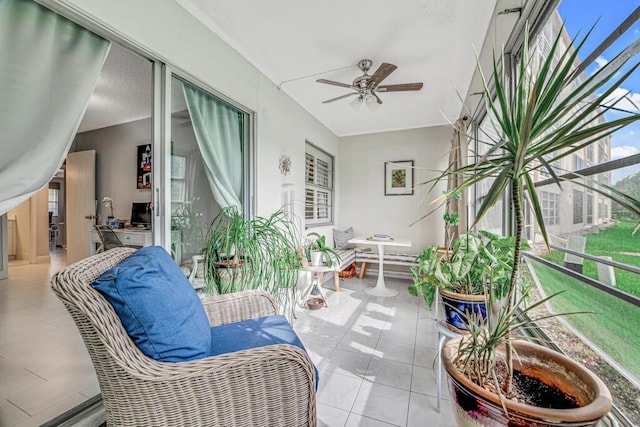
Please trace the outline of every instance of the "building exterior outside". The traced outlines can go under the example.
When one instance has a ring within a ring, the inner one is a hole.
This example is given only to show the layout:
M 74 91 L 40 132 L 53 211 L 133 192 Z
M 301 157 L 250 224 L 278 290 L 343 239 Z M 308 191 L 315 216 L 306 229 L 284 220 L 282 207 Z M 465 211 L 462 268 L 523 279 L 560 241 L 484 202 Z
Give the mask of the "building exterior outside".
M 611 224 L 611 201 L 576 183 L 563 181 L 562 188 L 555 184 L 540 186 L 538 191 L 543 217 L 551 238 L 558 237 L 565 240 L 569 235 L 593 233 Z M 574 172 L 609 161 L 611 157 L 611 136 L 606 136 L 586 147 L 550 164 L 558 175 Z M 530 46 L 532 62 L 531 67 L 540 66 L 540 59 L 547 56 L 559 31 L 562 31 L 556 52 L 561 53 L 574 44 L 563 27 L 561 17 L 556 11 Z M 533 213 L 530 208 L 527 214 L 527 238 L 540 243 L 542 239 L 537 231 L 533 217 Z M 583 178 L 582 182 L 588 184 L 593 181 L 611 185 L 611 171 Z M 550 179 L 551 175 L 541 169 L 535 173 L 534 180 L 538 182 Z M 574 67 L 580 66 L 577 59 Z

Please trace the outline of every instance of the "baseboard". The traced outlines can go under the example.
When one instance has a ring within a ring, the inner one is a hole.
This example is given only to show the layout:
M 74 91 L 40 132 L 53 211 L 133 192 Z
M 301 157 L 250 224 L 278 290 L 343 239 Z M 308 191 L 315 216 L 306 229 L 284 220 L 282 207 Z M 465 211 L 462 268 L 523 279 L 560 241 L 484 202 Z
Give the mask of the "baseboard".
M 41 256 L 37 256 L 36 258 L 36 262 L 34 262 L 38 264 L 41 263 L 49 263 L 51 259 L 49 255 L 45 255 Z
M 411 280 L 412 278 L 412 274 L 410 271 L 388 270 L 385 268 L 384 272 L 384 276 L 390 278 L 406 279 Z M 378 269 L 370 269 L 368 266 L 365 273 L 365 277 L 370 276 L 374 278 L 378 276 Z

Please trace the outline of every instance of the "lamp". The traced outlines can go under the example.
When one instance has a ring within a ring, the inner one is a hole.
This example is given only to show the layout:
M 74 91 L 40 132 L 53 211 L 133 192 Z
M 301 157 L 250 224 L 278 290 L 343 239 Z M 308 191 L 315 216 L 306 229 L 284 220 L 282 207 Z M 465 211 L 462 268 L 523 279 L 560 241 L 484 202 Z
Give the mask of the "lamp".
M 372 112 L 378 109 L 379 107 L 378 99 L 377 98 L 371 89 L 364 89 L 366 90 L 361 90 L 357 97 L 350 102 L 349 105 L 356 110 L 360 109 L 362 104 L 366 104 L 368 110 Z
M 355 110 L 358 110 L 361 106 L 363 102 L 363 100 L 362 95 L 359 95 L 348 104 Z
M 372 112 L 375 111 L 379 108 L 379 104 L 376 97 L 375 96 L 372 92 L 369 92 L 365 97 L 362 103 L 366 103 L 367 109 Z

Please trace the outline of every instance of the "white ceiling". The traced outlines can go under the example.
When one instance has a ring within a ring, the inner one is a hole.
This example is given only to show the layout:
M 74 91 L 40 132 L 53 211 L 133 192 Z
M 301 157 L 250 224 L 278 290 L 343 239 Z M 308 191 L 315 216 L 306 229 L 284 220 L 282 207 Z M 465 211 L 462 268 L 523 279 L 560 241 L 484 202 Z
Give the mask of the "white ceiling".
M 151 117 L 152 109 L 152 64 L 148 61 L 113 43 L 112 43 L 106 60 L 78 131 L 82 132 Z
M 342 136 L 438 125 L 455 121 L 462 110 L 458 92 L 465 98 L 475 67 L 475 54 L 483 45 L 496 0 L 348 0 L 301 1 L 297 0 L 175 0 L 227 42 L 284 91 L 338 136 Z M 384 80 L 384 84 L 424 82 L 423 90 L 416 92 L 380 93 L 383 103 L 374 113 L 363 108 L 356 111 L 349 104 L 352 97 L 324 105 L 322 101 L 348 93 L 351 89 L 316 83 L 316 79 L 323 78 L 349 84 L 362 73 L 355 64 L 364 58 L 373 60 L 372 74 L 382 62 L 394 63 L 399 68 Z
M 305 109 L 338 136 L 344 136 L 448 124 L 458 118 L 476 66 L 476 52 L 481 50 L 484 43 L 496 4 L 521 4 L 523 0 L 347 0 L 304 1 L 296 0 L 175 0 L 228 43 Z M 79 131 L 85 131 L 150 117 L 152 106 L 152 67 L 150 62 L 113 43 Z M 317 83 L 315 79 L 322 78 L 350 84 L 361 73 L 356 64 L 364 58 L 373 60 L 371 75 L 383 61 L 394 64 L 399 68 L 384 80 L 384 84 L 423 82 L 425 86 L 418 92 L 379 93 L 384 103 L 374 112 L 364 108 L 355 111 L 349 104 L 352 97 L 327 104 L 322 101 L 349 93 L 351 89 Z

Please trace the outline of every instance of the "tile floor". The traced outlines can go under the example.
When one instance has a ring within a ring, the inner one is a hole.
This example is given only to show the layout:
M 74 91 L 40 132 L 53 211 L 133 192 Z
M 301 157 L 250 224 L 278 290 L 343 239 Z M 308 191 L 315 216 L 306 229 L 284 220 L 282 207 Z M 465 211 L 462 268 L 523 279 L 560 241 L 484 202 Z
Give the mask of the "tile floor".
M 399 290 L 398 296 L 387 298 L 372 297 L 363 292 L 363 288 L 374 285 L 376 278 L 369 276 L 362 280 L 355 278 L 341 280 L 342 292 L 336 293 L 331 288 L 333 280 L 325 284 L 329 307 L 318 310 L 296 309 L 297 317 L 293 325 L 320 371 L 318 398 L 318 426 L 453 426 L 448 394 L 444 388 L 441 412 L 436 413 L 436 391 L 434 366 L 436 339 L 433 315 L 420 301 L 406 294 L 407 280 L 387 279 L 387 287 Z M 49 279 L 53 273 L 64 266 L 64 251 L 53 252 L 51 264 L 9 266 L 9 279 L 0 281 L 0 426 L 13 427 L 37 426 L 72 408 L 99 392 L 93 368 L 73 321 L 49 288 Z
M 444 374 L 440 414 L 436 412 L 436 385 L 434 363 L 437 344 L 437 336 L 432 311 L 428 310 L 423 302 L 407 293 L 408 280 L 386 279 L 387 287 L 398 290 L 398 296 L 387 298 L 372 297 L 363 292 L 363 288 L 373 286 L 376 278 L 368 276 L 361 280 L 354 278 L 341 280 L 342 291 L 337 293 L 325 287 L 333 286 L 331 280 L 324 285 L 329 307 L 318 310 L 298 309 L 293 325 L 319 370 L 318 410 L 319 426 L 453 426 L 452 415 Z
M 49 282 L 51 275 L 65 266 L 65 252 L 60 249 L 52 253 L 52 264 L 31 264 L 9 263 L 9 279 L 0 280 L 0 426 L 7 427 L 39 426 L 99 393 L 99 389 L 92 364 L 73 321 L 64 307 L 50 289 Z

